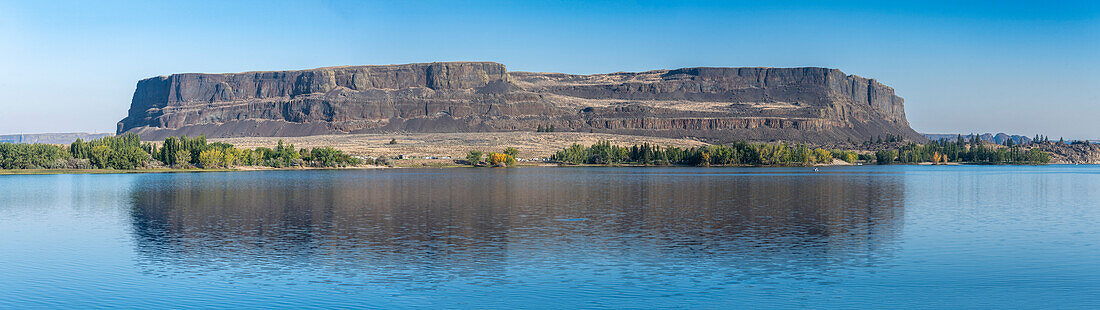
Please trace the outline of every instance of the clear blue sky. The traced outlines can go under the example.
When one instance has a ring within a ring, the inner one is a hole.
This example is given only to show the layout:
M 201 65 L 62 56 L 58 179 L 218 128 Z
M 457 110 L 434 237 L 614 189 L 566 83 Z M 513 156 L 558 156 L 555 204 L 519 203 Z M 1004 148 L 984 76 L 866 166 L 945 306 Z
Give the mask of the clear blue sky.
M 159 1 L 0 1 L 0 134 L 27 132 L 114 132 L 116 122 L 125 116 L 137 79 L 174 73 L 298 69 L 323 66 L 469 60 L 500 61 L 511 70 L 580 73 L 597 73 L 697 66 L 815 66 L 839 68 L 848 73 L 875 78 L 895 88 L 906 101 L 906 112 L 913 127 L 922 132 L 1002 132 L 1085 138 L 1100 138 L 1100 5 L 1095 2 L 915 1 L 903 5 L 888 1 L 821 2 L 817 1 L 676 2 L 672 3 L 640 1 L 602 2 L 526 1 L 507 2 L 329 1 L 180 1 L 172 4 Z

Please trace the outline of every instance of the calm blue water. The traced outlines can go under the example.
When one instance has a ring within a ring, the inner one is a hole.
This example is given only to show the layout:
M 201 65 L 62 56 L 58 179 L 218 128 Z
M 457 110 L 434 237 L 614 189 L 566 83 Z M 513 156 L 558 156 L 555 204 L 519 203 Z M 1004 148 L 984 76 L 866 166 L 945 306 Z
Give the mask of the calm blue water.
M 968 167 L 894 166 L 827 168 L 815 173 L 805 168 L 605 168 L 415 169 L 106 175 L 0 176 L 0 308 L 115 307 L 140 308 L 216 307 L 519 308 L 641 308 L 680 307 L 725 308 L 858 307 L 901 308 L 1100 308 L 1100 166 Z

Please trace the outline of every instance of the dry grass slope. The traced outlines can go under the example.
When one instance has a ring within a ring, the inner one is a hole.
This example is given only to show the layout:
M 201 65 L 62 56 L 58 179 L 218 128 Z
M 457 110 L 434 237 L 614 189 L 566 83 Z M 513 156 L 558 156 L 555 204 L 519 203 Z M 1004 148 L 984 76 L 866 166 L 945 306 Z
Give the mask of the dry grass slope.
M 482 132 L 480 133 L 441 133 L 329 135 L 298 137 L 262 137 L 218 138 L 209 140 L 229 143 L 242 148 L 272 147 L 281 139 L 300 148 L 307 148 L 330 146 L 356 155 L 387 156 L 406 155 L 419 157 L 428 156 L 447 156 L 462 158 L 469 150 L 494 151 L 498 152 L 507 147 L 516 147 L 520 152 L 520 158 L 539 158 L 548 157 L 557 151 L 574 143 L 589 145 L 601 140 L 606 140 L 618 145 L 629 145 L 647 143 L 665 146 L 692 147 L 706 145 L 706 143 L 694 140 L 609 134 L 564 132 L 558 133 L 512 132 Z M 392 139 L 397 139 L 397 144 L 387 144 Z

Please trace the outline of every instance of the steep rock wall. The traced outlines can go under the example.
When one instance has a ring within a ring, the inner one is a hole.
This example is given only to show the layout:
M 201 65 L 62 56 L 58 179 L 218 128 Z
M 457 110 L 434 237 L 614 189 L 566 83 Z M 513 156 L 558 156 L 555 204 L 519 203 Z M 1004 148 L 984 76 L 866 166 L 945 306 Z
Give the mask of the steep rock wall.
M 579 75 L 552 73 L 508 72 L 502 64 L 487 62 L 456 62 L 374 66 L 351 66 L 292 71 L 254 72 L 219 74 L 178 74 L 139 80 L 128 116 L 119 123 L 118 133 L 135 132 L 150 140 L 178 134 L 205 134 L 218 137 L 241 136 L 294 136 L 337 133 L 403 132 L 524 131 L 553 125 L 558 131 L 585 131 L 730 140 L 793 140 L 811 142 L 862 141 L 873 135 L 898 134 L 916 141 L 925 139 L 910 129 L 904 114 L 904 101 L 890 88 L 871 79 L 848 75 L 833 68 L 688 68 L 630 73 Z

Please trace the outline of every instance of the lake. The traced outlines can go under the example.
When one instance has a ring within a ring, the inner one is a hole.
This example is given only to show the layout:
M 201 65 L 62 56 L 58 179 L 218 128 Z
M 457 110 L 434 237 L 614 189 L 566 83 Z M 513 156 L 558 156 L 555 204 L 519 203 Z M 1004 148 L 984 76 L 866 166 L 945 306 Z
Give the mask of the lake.
M 822 308 L 1100 308 L 1100 166 L 882 166 L 807 168 L 578 168 L 329 170 L 154 174 L 0 176 L 0 308 L 115 307 L 138 308 L 360 307 L 365 308 Z

